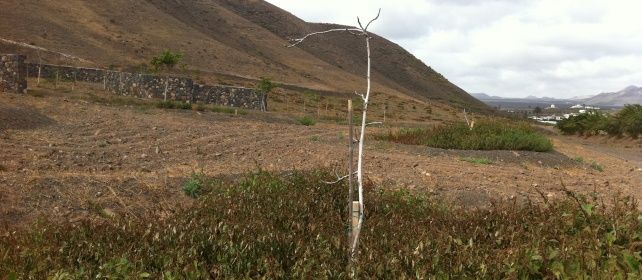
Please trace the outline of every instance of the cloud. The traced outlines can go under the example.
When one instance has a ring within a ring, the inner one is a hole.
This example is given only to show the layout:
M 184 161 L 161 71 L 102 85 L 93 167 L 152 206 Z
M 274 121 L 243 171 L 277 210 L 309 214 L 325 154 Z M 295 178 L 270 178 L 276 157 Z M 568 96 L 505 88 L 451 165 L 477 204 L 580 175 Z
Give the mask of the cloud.
M 401 45 L 452 81 L 469 92 L 482 92 L 503 96 L 525 96 L 529 95 L 566 97 L 618 90 L 632 84 L 642 84 L 642 19 L 639 15 L 642 5 L 642 1 L 632 0 L 411 0 L 388 1 L 382 0 L 325 1 L 268 0 L 274 4 L 281 7 L 308 21 L 337 23 L 355 25 L 357 15 L 363 18 L 371 18 L 379 7 L 383 8 L 381 20 L 372 26 L 373 31 Z

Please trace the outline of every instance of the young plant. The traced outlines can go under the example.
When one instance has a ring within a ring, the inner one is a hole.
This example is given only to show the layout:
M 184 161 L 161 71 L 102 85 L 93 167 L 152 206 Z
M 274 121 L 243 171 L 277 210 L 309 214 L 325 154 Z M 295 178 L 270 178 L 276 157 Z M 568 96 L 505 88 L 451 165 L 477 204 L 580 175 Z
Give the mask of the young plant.
M 364 26 L 357 16 L 358 28 L 341 28 L 331 29 L 323 31 L 310 33 L 300 38 L 292 40 L 292 44 L 288 47 L 293 47 L 298 45 L 305 41 L 308 37 L 336 32 L 344 32 L 364 38 L 366 47 L 367 55 L 366 90 L 365 94 L 354 93 L 360 97 L 363 102 L 362 119 L 358 144 L 358 154 L 356 176 L 357 174 L 359 211 L 359 217 L 357 226 L 351 246 L 351 254 L 355 253 L 364 219 L 364 215 L 365 211 L 364 204 L 363 187 L 364 183 L 363 172 L 364 150 L 364 146 L 366 127 L 368 126 L 367 119 L 368 106 L 371 93 L 371 56 L 370 41 L 372 38 L 368 30 L 371 24 L 379 18 L 382 9 L 379 9 L 378 15 Z M 352 175 L 352 173 L 337 180 L 340 181 Z
M 193 198 L 197 198 L 198 196 L 202 191 L 202 190 L 204 183 L 203 176 L 202 174 L 194 173 L 191 177 L 189 181 L 185 183 L 184 187 L 183 185 L 183 190 L 186 195 Z
M 316 124 L 316 120 L 314 118 L 307 116 L 306 116 L 299 118 L 298 121 L 301 125 L 308 126 L 312 126 Z
M 258 84 L 257 84 L 256 88 L 263 93 L 261 108 L 262 111 L 267 111 L 267 100 L 268 94 L 272 92 L 277 86 L 277 84 L 273 83 L 270 78 L 262 77 Z
M 173 52 L 169 50 L 166 50 L 160 55 L 152 58 L 151 64 L 155 72 L 161 71 L 163 69 L 170 70 L 174 68 L 180 62 L 183 57 L 183 54 L 177 52 Z M 169 85 L 169 74 L 167 74 L 166 77 L 164 93 L 164 100 L 167 101 L 167 96 Z

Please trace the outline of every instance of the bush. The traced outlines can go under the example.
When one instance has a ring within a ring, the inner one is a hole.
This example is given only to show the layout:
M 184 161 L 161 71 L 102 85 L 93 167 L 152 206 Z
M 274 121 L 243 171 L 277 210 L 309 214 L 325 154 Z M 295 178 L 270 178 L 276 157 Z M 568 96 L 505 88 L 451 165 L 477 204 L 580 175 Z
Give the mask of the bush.
M 348 263 L 345 226 L 347 189 L 345 184 L 329 186 L 321 182 L 334 176 L 329 171 L 311 171 L 304 173 L 292 173 L 282 176 L 263 172 L 247 176 L 238 183 L 219 183 L 197 200 L 193 206 L 167 219 L 150 221 L 145 219 L 121 220 L 105 223 L 83 223 L 74 226 L 52 222 L 39 222 L 29 231 L 11 232 L 0 236 L 0 275 L 11 275 L 27 279 L 87 279 L 94 278 L 117 279 L 226 279 L 230 278 L 365 279 L 450 279 L 579 279 L 619 279 L 640 277 L 641 214 L 633 200 L 616 198 L 611 206 L 597 205 L 597 200 L 574 196 L 542 205 L 535 203 L 498 202 L 484 209 L 450 209 L 436 200 L 402 191 L 366 188 L 366 223 L 359 246 L 357 261 L 351 267 L 354 274 L 351 278 L 346 268 Z
M 298 121 L 301 125 L 308 126 L 312 126 L 316 124 L 316 120 L 314 118 L 307 116 L 306 116 L 299 118 Z
M 457 123 L 449 125 L 441 126 L 431 129 L 422 129 L 418 128 L 408 129 L 403 129 L 395 133 L 391 132 L 390 133 L 376 136 L 377 139 L 412 145 L 424 145 L 432 147 L 448 149 L 475 150 L 523 150 L 543 152 L 551 151 L 553 147 L 550 140 L 526 123 L 514 123 L 495 121 L 481 121 L 471 130 L 466 123 Z
M 582 114 L 576 116 L 572 116 L 567 119 L 562 120 L 557 123 L 557 127 L 565 134 L 569 134 L 570 135 L 574 134 L 587 135 L 596 135 L 600 133 L 600 131 L 604 131 L 609 123 L 609 118 L 605 115 L 600 112 L 596 111 L 593 112 Z
M 599 112 L 593 112 L 572 117 L 558 122 L 557 126 L 563 133 L 571 135 L 576 134 L 589 136 L 598 134 L 602 132 L 608 133 L 609 135 L 621 137 L 626 135 L 635 138 L 639 137 L 642 133 L 642 105 L 627 105 L 615 115 L 605 115 Z
M 204 182 L 203 181 L 203 176 L 202 174 L 198 174 L 194 173 L 196 174 L 192 174 L 191 179 L 183 186 L 183 190 L 186 195 L 190 197 L 195 198 L 201 193 L 203 186 Z

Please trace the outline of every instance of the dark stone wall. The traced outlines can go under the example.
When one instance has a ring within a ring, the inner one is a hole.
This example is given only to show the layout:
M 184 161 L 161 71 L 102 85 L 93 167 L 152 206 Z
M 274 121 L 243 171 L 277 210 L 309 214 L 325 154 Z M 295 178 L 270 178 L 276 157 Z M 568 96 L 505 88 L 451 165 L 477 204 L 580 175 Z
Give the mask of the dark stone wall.
M 261 92 L 253 89 L 225 86 L 212 86 L 195 84 L 192 91 L 194 102 L 216 104 L 226 106 L 250 108 L 258 109 L 259 110 L 263 108 L 262 104 L 264 101 L 264 94 Z
M 187 78 L 158 75 L 139 74 L 101 69 L 83 68 L 53 65 L 41 65 L 32 63 L 28 65 L 28 77 L 37 77 L 39 68 L 41 78 L 58 79 L 65 81 L 76 81 L 102 84 L 105 90 L 115 94 L 134 97 L 163 99 L 167 87 L 167 100 L 178 100 L 193 103 L 203 103 L 260 110 L 267 107 L 263 93 L 255 89 L 215 85 L 203 85 L 194 83 L 192 79 Z
M 28 77 L 27 68 L 25 61 L 26 57 L 22 55 L 8 54 L 0 54 L 0 92 L 6 92 L 23 94 L 27 92 L 27 75 Z

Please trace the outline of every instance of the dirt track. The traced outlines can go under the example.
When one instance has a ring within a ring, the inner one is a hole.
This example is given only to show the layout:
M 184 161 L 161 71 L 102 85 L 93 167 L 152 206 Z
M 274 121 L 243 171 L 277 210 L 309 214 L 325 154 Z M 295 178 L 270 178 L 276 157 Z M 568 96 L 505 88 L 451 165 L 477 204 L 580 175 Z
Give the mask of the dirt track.
M 252 112 L 246 116 L 234 116 L 207 112 L 183 111 L 169 111 L 122 106 L 109 106 L 59 94 L 41 97 L 0 94 L 0 206 L 0 225 L 16 226 L 31 223 L 41 216 L 74 222 L 86 218 L 98 218 L 113 215 L 126 215 L 137 217 L 150 212 L 162 217 L 192 202 L 181 192 L 181 186 L 192 172 L 202 172 L 209 176 L 234 176 L 261 168 L 269 170 L 300 170 L 318 167 L 342 166 L 345 153 L 346 127 L 333 124 L 320 124 L 310 127 L 301 126 L 288 117 Z M 482 206 L 494 199 L 528 196 L 539 200 L 537 189 L 550 198 L 560 197 L 561 181 L 570 189 L 586 193 L 594 190 L 606 195 L 618 192 L 639 198 L 642 179 L 642 163 L 614 155 L 639 153 L 642 149 L 635 142 L 627 148 L 597 143 L 589 145 L 577 144 L 577 138 L 554 136 L 557 153 L 539 153 L 500 151 L 449 151 L 371 141 L 367 142 L 366 175 L 380 185 L 428 192 L 462 206 Z M 490 165 L 478 165 L 460 160 L 465 156 L 485 156 L 495 161 Z M 604 166 L 604 172 L 595 171 L 587 164 L 579 164 L 570 158 L 581 157 L 587 162 L 595 161 Z

